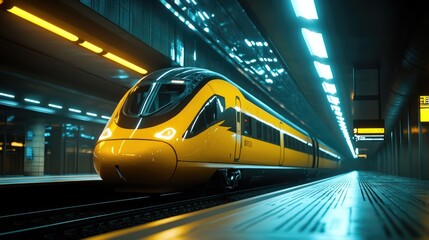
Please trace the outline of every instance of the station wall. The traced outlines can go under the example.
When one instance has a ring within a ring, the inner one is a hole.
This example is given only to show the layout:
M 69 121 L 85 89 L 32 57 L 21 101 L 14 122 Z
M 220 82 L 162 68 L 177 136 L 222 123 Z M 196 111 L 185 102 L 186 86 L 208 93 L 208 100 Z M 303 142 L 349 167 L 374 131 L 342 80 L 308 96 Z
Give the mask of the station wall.
M 104 126 L 100 124 L 81 121 L 20 109 L 6 107 L 2 106 L 0 110 L 0 176 L 32 176 L 53 175 L 76 174 L 86 174 L 95 173 L 92 162 L 93 147 Z
M 429 180 L 429 123 L 420 122 L 420 95 L 429 95 L 425 89 L 429 89 L 425 84 L 421 83 L 414 92 L 409 95 L 407 104 L 405 103 L 402 111 L 396 123 L 390 132 L 386 132 L 385 138 L 385 142 L 378 151 L 376 155 L 369 159 L 372 170 L 379 171 L 389 174 L 420 179 L 425 180 Z

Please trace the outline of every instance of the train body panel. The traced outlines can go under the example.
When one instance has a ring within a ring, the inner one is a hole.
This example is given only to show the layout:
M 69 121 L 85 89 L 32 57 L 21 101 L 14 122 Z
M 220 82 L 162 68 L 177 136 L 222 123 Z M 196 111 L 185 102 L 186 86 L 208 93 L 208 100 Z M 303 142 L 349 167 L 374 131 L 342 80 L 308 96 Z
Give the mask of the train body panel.
M 174 149 L 168 144 L 164 142 L 149 140 L 124 139 L 120 140 L 109 140 L 98 143 L 95 149 L 94 156 L 98 159 L 103 155 L 103 163 L 98 165 L 99 172 L 106 181 L 114 184 L 126 182 L 130 184 L 146 184 L 149 186 L 161 186 L 167 182 L 173 175 L 176 169 L 177 159 Z M 126 172 L 126 179 L 124 175 Z
M 311 137 L 255 99 L 223 76 L 205 69 L 191 68 L 172 68 L 153 73 L 142 79 L 126 93 L 119 103 L 98 141 L 94 150 L 94 167 L 103 180 L 127 191 L 165 192 L 179 190 L 208 182 L 214 174 L 221 173 L 228 185 L 234 185 L 240 178 L 240 170 L 251 169 L 314 168 L 339 168 L 339 158 L 334 151 Z
M 292 149 L 286 148 L 284 150 L 284 155 L 283 166 L 303 167 L 310 168 L 312 165 L 312 157 L 311 155 L 307 153 L 303 153 Z
M 231 131 L 231 127 L 235 124 L 235 116 L 230 113 L 234 106 L 234 102 L 229 98 L 225 98 L 221 95 L 216 94 L 211 87 L 210 82 L 200 90 L 182 113 L 182 117 L 179 121 L 186 123 L 186 128 L 180 133 L 183 135 L 180 140 L 173 143 L 179 156 L 179 161 L 196 162 L 220 162 L 224 163 L 233 161 L 235 148 L 235 132 Z M 236 90 L 225 84 L 224 89 L 224 95 L 236 94 L 229 92 Z M 225 113 L 228 109 L 229 113 Z

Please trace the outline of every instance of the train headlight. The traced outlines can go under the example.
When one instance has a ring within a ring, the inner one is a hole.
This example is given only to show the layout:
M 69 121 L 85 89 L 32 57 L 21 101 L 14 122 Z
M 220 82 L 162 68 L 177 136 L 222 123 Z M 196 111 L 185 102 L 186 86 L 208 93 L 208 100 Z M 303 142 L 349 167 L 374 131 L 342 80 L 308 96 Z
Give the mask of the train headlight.
M 111 132 L 110 128 L 105 128 L 101 134 L 99 138 L 99 140 L 103 140 L 108 138 L 112 136 L 112 132 Z
M 170 128 L 167 128 L 155 134 L 155 137 L 160 138 L 166 140 L 171 140 L 174 136 L 176 134 L 176 130 L 174 128 L 168 127 Z

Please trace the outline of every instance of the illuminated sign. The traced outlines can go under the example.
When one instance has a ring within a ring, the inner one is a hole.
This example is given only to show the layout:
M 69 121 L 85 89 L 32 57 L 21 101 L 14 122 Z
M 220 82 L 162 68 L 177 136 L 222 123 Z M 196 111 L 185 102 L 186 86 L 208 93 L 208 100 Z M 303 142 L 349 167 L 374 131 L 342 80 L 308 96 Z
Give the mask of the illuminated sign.
M 354 120 L 353 122 L 354 132 L 354 136 L 356 141 L 383 141 L 384 139 L 384 135 L 385 131 L 384 126 L 384 120 Z
M 420 96 L 420 122 L 429 122 L 429 96 Z
M 384 128 L 355 128 L 354 131 L 354 133 L 359 135 L 366 134 L 377 134 L 375 135 L 382 134 L 383 136 L 384 132 Z

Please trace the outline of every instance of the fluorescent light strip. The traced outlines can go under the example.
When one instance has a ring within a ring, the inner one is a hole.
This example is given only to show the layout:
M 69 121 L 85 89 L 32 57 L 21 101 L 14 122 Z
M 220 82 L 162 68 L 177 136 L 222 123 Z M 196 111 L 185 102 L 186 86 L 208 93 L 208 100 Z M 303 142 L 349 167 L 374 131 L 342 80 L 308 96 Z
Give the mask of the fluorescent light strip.
M 101 118 L 108 120 L 110 120 L 110 117 L 108 116 L 102 115 Z
M 15 96 L 11 94 L 3 93 L 0 92 L 0 96 L 1 96 L 9 98 L 15 98 Z
M 59 105 L 55 104 L 48 104 L 48 106 L 54 108 L 58 109 L 62 109 L 63 107 Z
M 69 108 L 68 110 L 72 112 L 79 113 L 81 113 L 81 110 L 73 108 Z
M 86 112 L 86 115 L 90 116 L 97 117 L 97 114 L 95 113 L 90 112 Z
M 317 20 L 318 18 L 318 16 L 315 5 L 313 0 L 292 0 L 292 5 L 294 10 L 297 17 L 301 17 L 305 18 L 309 20 Z
M 340 102 L 338 97 L 333 96 L 331 95 L 327 95 L 328 102 L 335 105 L 339 105 Z
M 77 42 L 79 39 L 79 37 L 63 29 L 40 18 L 18 7 L 14 6 L 12 8 L 7 10 L 8 11 L 18 16 L 39 26 L 62 37 L 67 39 L 73 42 Z M 134 64 L 111 53 L 103 54 L 103 56 L 111 60 L 142 74 L 146 74 L 148 71 Z M 79 43 L 79 45 L 93 52 L 98 54 L 103 52 L 103 49 L 87 41 L 83 41 L 82 43 Z
M 320 33 L 314 32 L 309 30 L 305 28 L 302 28 L 301 31 L 308 48 L 311 54 L 311 55 L 320 57 L 321 58 L 328 58 L 327 52 L 325 46 L 322 34 Z
M 38 104 L 40 104 L 40 101 L 28 98 L 24 98 L 24 101 L 33 103 Z
M 79 38 L 75 35 L 67 31 L 38 17 L 18 7 L 15 6 L 10 9 L 6 10 L 20 17 L 37 25 L 60 36 L 69 40 L 73 42 L 76 42 Z
M 336 89 L 335 84 L 328 83 L 324 81 L 322 84 L 323 88 L 326 94 L 327 93 L 331 94 L 333 95 L 337 93 Z
M 104 51 L 103 50 L 103 49 L 87 41 L 83 41 L 85 42 L 79 43 L 79 45 L 93 52 L 98 54 Z
M 130 62 L 126 61 L 126 60 L 115 55 L 109 52 L 103 55 L 103 56 L 111 60 L 129 68 L 133 70 L 142 74 L 146 74 L 147 72 L 148 71 Z
M 314 61 L 314 65 L 318 74 L 320 78 L 324 78 L 328 80 L 332 79 L 333 77 L 331 69 L 329 65 L 323 64 L 317 61 Z

